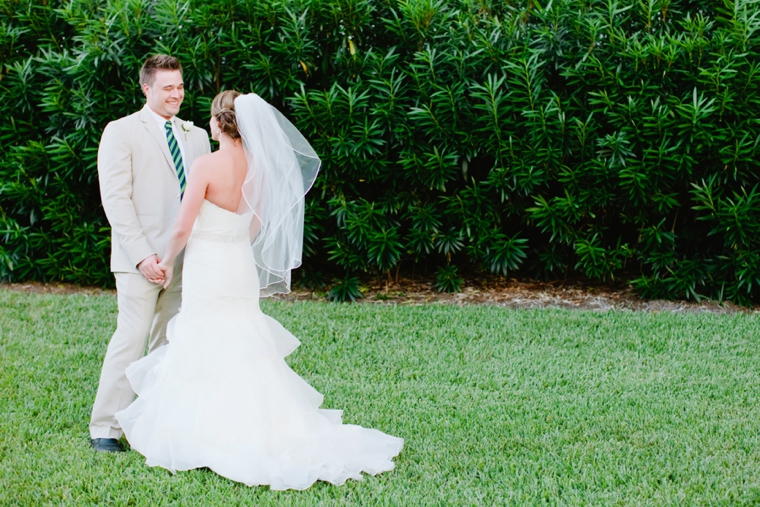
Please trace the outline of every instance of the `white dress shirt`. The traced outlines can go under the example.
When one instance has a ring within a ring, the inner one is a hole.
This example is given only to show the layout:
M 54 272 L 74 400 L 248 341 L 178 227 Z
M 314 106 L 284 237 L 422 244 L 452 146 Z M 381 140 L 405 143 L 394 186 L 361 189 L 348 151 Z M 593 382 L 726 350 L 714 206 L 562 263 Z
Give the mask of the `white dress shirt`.
M 181 133 L 175 124 L 174 117 L 168 120 L 156 113 L 149 107 L 146 109 L 148 109 L 160 127 L 160 131 L 164 134 L 164 138 L 166 138 L 166 132 L 165 125 L 166 121 L 172 121 L 172 129 L 174 136 L 177 141 L 180 150 L 183 163 L 183 168 L 187 179 L 187 177 L 189 170 L 185 162 L 186 158 Z M 166 141 L 168 147 L 168 138 Z

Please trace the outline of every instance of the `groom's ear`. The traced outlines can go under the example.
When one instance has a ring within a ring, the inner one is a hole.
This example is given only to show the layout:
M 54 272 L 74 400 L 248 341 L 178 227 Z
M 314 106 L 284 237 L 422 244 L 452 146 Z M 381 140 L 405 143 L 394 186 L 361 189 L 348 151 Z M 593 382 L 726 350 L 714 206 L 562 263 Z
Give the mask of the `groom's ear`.
M 141 85 L 141 89 L 143 93 L 146 98 L 148 97 L 149 90 L 150 88 L 147 83 L 142 83 Z

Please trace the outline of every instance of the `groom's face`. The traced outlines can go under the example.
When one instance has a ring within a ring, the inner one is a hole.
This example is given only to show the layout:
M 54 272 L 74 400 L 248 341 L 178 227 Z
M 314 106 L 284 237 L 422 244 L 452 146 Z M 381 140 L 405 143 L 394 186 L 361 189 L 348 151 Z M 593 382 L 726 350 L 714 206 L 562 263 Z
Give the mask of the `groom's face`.
M 184 97 L 184 85 L 181 72 L 178 70 L 158 70 L 155 75 L 153 85 L 143 84 L 143 90 L 146 96 L 148 106 L 156 113 L 168 119 L 177 114 Z

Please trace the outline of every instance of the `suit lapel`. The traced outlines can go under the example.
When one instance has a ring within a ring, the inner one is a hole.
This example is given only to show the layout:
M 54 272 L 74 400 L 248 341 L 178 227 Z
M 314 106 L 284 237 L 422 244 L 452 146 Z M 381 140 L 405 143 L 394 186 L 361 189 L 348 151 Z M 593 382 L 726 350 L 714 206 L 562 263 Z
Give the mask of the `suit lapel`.
M 176 177 L 176 171 L 173 160 L 170 153 L 165 133 L 161 131 L 158 125 L 148 110 L 147 111 L 147 104 L 140 112 L 139 117 L 144 126 L 156 142 L 164 155 L 168 165 L 168 167 Z
M 195 157 L 195 154 L 193 148 L 191 126 L 187 124 L 187 132 L 183 127 L 185 126 L 186 122 L 180 119 L 175 116 L 174 123 L 177 131 L 180 132 L 182 147 L 183 147 L 185 156 L 183 160 L 183 167 L 186 174 L 189 174 L 190 167 Z

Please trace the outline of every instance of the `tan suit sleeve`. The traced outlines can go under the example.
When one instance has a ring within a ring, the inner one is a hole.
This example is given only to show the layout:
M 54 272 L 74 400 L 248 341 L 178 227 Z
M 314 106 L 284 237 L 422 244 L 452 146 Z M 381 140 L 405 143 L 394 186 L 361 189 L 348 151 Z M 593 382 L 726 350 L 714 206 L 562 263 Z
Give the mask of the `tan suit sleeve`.
M 199 145 L 201 146 L 201 154 L 207 154 L 211 152 L 210 142 L 208 134 L 205 129 L 198 128 L 199 132 L 198 132 L 196 137 L 200 139 Z
M 141 261 L 155 253 L 148 243 L 138 220 L 132 199 L 132 158 L 128 132 L 122 132 L 122 124 L 108 123 L 102 135 L 98 151 L 98 171 L 101 196 L 103 207 L 113 233 L 119 237 L 120 243 L 133 265 L 137 266 Z

